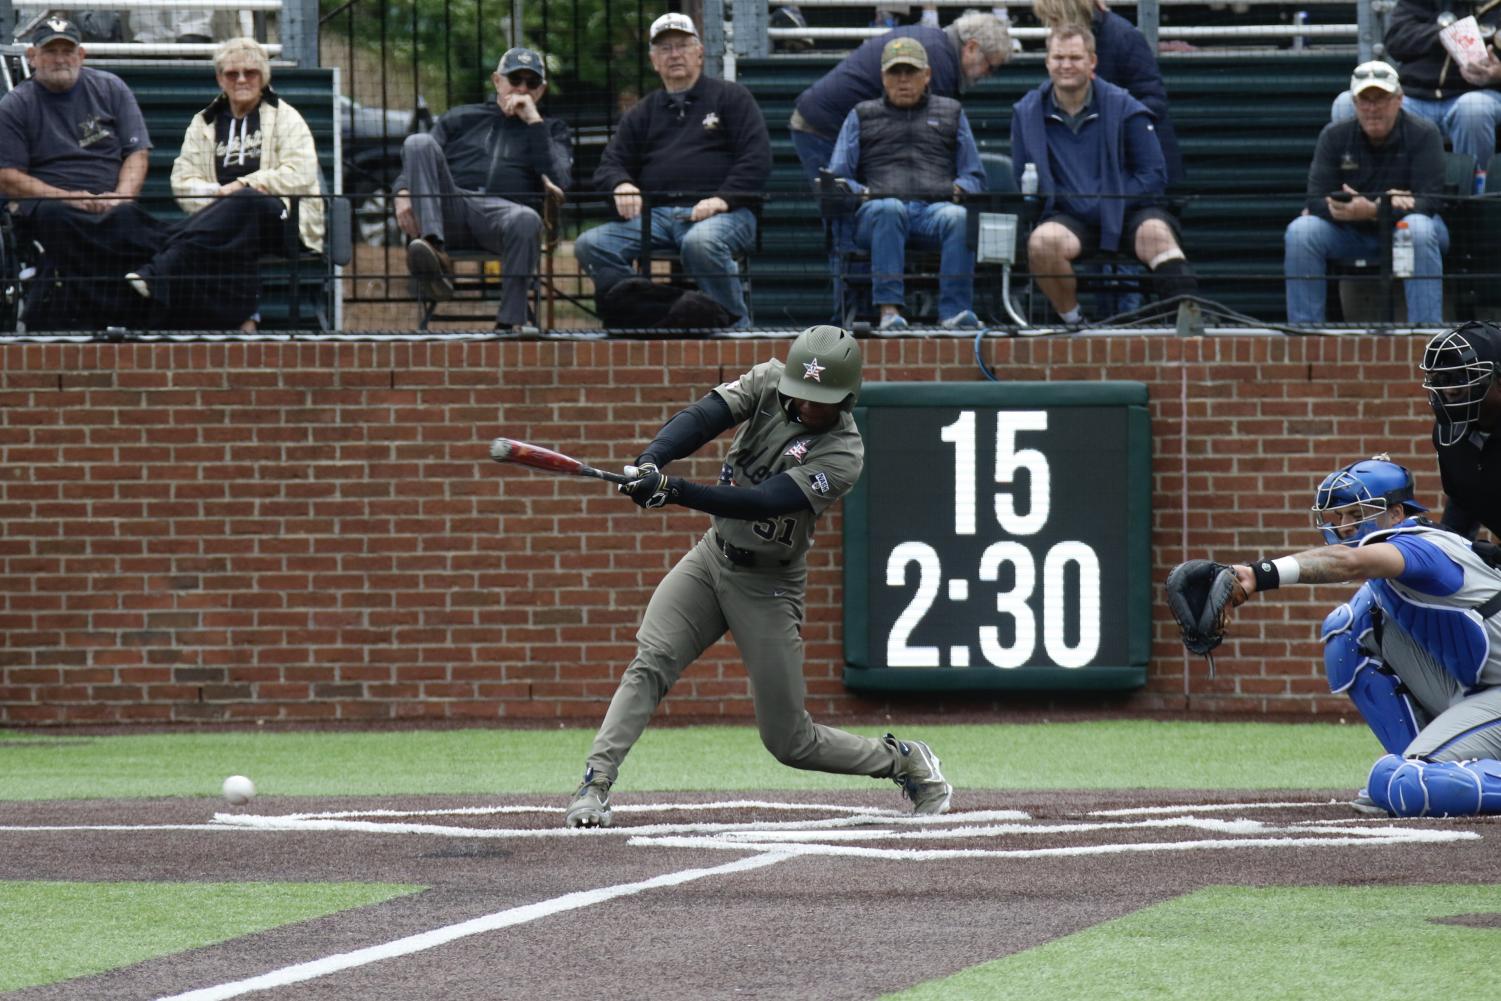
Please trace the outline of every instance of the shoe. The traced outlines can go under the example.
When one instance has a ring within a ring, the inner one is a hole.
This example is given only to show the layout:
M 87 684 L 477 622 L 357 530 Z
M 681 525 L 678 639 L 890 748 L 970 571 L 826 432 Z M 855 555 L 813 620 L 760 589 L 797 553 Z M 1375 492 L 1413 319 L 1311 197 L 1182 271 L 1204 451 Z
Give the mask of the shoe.
M 446 301 L 452 299 L 454 292 L 452 263 L 448 255 L 422 237 L 409 242 L 407 249 L 407 259 L 409 272 L 418 283 L 419 296 L 429 301 Z
M 977 315 L 971 310 L 967 309 L 941 322 L 941 326 L 946 329 L 978 329 L 981 325 Z
M 879 323 L 878 329 L 882 330 L 893 331 L 905 330 L 909 328 L 908 322 L 898 313 L 883 315 Z
M 125 279 L 132 289 L 143 298 L 148 299 L 152 298 L 152 293 L 148 283 L 144 277 L 135 272 L 125 274 Z
M 512 324 L 497 322 L 494 327 L 495 332 L 509 334 L 522 338 L 534 338 L 540 336 L 540 329 L 531 323 Z
M 939 757 L 922 741 L 900 741 L 888 732 L 883 741 L 897 753 L 897 764 L 892 779 L 901 788 L 905 797 L 914 803 L 913 812 L 917 815 L 935 815 L 944 813 L 949 807 L 952 795 L 952 787 L 941 774 Z
M 1356 812 L 1367 815 L 1387 816 L 1388 812 L 1377 804 L 1370 796 L 1367 789 L 1361 789 L 1348 804 Z
M 609 793 L 612 782 L 596 774 L 590 766 L 585 772 L 583 782 L 575 794 L 565 816 L 565 826 L 569 828 L 588 827 L 606 828 L 611 826 L 612 818 L 609 802 Z

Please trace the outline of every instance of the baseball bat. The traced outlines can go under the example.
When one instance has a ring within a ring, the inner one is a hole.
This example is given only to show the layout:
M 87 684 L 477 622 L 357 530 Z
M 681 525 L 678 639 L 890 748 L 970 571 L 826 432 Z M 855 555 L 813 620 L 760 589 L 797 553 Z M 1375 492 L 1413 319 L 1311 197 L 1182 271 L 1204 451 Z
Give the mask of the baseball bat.
M 579 475 L 592 477 L 616 483 L 629 483 L 632 479 L 624 475 L 594 468 L 568 455 L 534 444 L 501 437 L 493 440 L 490 447 L 490 457 L 497 462 L 513 462 L 539 470 L 566 475 Z

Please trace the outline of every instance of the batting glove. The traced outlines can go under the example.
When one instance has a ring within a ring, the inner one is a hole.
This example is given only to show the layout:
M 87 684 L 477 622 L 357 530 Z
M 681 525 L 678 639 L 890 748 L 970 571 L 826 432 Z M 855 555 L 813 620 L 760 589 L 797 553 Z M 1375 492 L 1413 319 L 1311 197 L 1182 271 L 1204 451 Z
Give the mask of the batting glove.
M 669 502 L 676 494 L 670 477 L 660 471 L 654 463 L 647 463 L 635 468 L 635 479 L 628 483 L 618 485 L 617 490 L 629 497 L 639 507 L 646 509 L 660 508 Z M 627 467 L 626 475 L 632 475 L 631 467 Z

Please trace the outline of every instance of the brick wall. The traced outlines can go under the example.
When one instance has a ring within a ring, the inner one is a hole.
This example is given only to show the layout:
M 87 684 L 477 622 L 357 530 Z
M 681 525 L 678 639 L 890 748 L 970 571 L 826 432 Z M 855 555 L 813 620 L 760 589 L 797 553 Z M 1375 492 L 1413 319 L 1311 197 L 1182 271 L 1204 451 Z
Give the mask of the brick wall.
M 597 721 L 631 652 L 634 627 L 655 582 L 706 524 L 694 512 L 642 513 L 598 482 L 505 471 L 485 459 L 486 443 L 499 434 L 545 442 L 604 466 L 626 463 L 669 413 L 787 344 L 787 342 L 2 345 L 0 361 L 0 724 L 411 719 Z M 1417 472 L 1420 497 L 1438 499 L 1425 404 L 1414 373 L 1422 339 L 1352 336 L 995 340 L 984 345 L 989 364 L 1009 378 L 1047 380 L 1138 379 L 1150 385 L 1154 447 L 1154 580 L 1187 554 L 1239 559 L 1314 545 L 1308 513 L 1314 483 L 1334 466 L 1385 448 Z M 1138 709 L 1317 714 L 1349 711 L 1324 688 L 1316 625 L 1349 588 L 1292 588 L 1243 608 L 1212 680 L 1202 660 L 1186 658 L 1160 609 L 1148 688 L 1116 704 Z M 838 547 L 824 546 L 812 559 L 807 630 L 810 709 L 821 715 L 913 707 L 969 713 L 1002 705 L 995 697 L 886 705 L 849 696 L 841 686 Z M 969 339 L 867 341 L 867 380 L 978 380 Z M 687 674 L 662 710 L 684 717 L 748 718 L 751 708 L 733 648 L 722 642 Z M 713 479 L 718 451 L 689 463 L 690 476 Z M 822 536 L 838 539 L 837 511 Z

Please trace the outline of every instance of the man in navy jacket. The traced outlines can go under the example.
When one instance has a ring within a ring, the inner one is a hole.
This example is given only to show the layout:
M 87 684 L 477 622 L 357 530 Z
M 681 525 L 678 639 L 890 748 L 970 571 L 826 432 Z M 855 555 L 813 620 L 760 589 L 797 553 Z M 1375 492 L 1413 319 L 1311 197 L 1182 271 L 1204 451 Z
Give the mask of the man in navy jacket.
M 650 58 L 665 87 L 648 95 L 622 118 L 592 179 L 597 190 L 611 192 L 621 221 L 607 223 L 581 234 L 575 245 L 576 257 L 594 280 L 597 296 L 622 279 L 633 276 L 631 261 L 641 255 L 643 192 L 650 201 L 652 248 L 680 252 L 685 272 L 697 282 L 700 290 L 738 318 L 737 326 L 751 325 L 735 258 L 755 245 L 756 220 L 753 208 L 764 193 L 771 166 L 770 143 L 764 117 L 750 92 L 738 84 L 703 76 L 704 51 L 696 27 L 686 15 L 671 12 L 656 19 L 650 30 Z
M 1177 220 L 1156 205 L 1166 186 L 1166 169 L 1150 111 L 1121 88 L 1094 78 L 1096 62 L 1092 31 L 1076 25 L 1064 25 L 1049 34 L 1046 64 L 1050 79 L 1015 104 L 1011 130 L 1013 168 L 1019 181 L 1028 163 L 1035 164 L 1043 202 L 1041 219 L 1028 240 L 1029 270 L 1065 323 L 1082 323 L 1072 261 L 1097 250 L 1131 252 L 1151 269 L 1163 298 L 1197 293 L 1197 283 L 1180 244 Z

